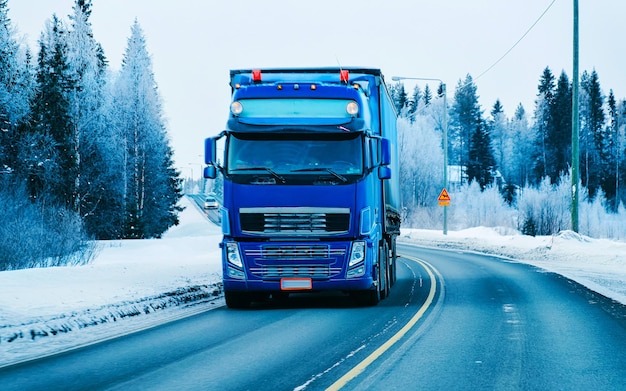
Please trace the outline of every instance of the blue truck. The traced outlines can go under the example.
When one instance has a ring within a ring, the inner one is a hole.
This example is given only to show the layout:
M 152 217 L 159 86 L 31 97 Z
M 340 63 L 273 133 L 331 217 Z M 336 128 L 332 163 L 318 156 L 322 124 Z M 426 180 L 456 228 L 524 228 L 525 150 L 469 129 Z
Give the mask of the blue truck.
M 287 297 L 291 293 L 330 291 L 353 296 L 360 305 L 375 305 L 387 296 L 396 279 L 396 239 L 400 232 L 400 200 L 398 164 L 397 115 L 382 74 L 378 68 L 329 68 L 242 69 L 229 71 L 232 99 L 226 129 L 217 136 L 205 139 L 205 178 L 219 178 L 221 198 L 220 208 L 222 231 L 223 286 L 226 304 L 231 308 L 247 308 L 253 302 Z

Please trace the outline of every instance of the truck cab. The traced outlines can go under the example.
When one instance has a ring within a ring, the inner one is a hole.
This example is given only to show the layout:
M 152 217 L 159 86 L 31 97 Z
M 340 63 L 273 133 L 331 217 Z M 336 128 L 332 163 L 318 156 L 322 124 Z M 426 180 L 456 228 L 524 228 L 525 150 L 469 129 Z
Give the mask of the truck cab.
M 399 233 L 400 220 L 397 205 L 397 169 L 395 115 L 379 71 L 364 69 L 311 69 L 231 70 L 232 100 L 226 130 L 205 141 L 205 177 L 215 178 L 219 173 L 223 179 L 221 208 L 224 293 L 228 307 L 242 308 L 254 301 L 287 296 L 290 292 L 334 290 L 351 294 L 364 304 L 373 305 L 388 294 L 395 279 L 395 238 Z M 391 114 L 393 122 L 385 118 Z

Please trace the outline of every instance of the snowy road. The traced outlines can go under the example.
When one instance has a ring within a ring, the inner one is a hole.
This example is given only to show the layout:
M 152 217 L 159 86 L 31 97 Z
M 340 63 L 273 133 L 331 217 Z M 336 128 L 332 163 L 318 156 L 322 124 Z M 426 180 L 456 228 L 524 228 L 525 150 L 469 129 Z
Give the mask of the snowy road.
M 364 371 L 345 383 L 344 389 L 432 389 L 621 389 L 626 375 L 626 315 L 624 307 L 562 277 L 531 266 L 475 254 L 416 248 L 402 245 L 398 282 L 389 298 L 376 307 L 356 308 L 348 298 L 304 295 L 283 303 L 265 303 L 252 310 L 240 311 L 219 308 L 142 332 L 56 356 L 0 370 L 0 382 L 5 390 L 63 389 L 238 390 L 316 390 L 331 387 L 341 377 L 365 362 L 368 356 L 393 338 L 424 304 L 429 291 L 435 291 L 434 299 L 418 322 L 402 337 L 375 358 Z M 433 265 L 443 278 L 432 287 L 428 272 L 411 258 L 422 259 Z

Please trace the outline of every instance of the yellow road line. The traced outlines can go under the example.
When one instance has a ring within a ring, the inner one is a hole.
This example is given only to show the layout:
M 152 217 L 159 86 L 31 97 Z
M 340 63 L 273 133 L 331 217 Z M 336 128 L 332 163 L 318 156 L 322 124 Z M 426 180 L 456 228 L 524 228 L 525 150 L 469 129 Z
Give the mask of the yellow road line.
M 415 258 L 403 256 L 421 264 L 428 274 L 431 280 L 430 290 L 427 298 L 425 302 L 407 324 L 400 329 L 399 331 L 367 357 L 329 387 L 326 391 L 334 391 L 339 390 L 365 370 L 371 364 L 396 343 L 417 323 L 431 305 L 434 299 L 436 291 L 436 278 L 431 270 L 432 266 L 423 261 Z

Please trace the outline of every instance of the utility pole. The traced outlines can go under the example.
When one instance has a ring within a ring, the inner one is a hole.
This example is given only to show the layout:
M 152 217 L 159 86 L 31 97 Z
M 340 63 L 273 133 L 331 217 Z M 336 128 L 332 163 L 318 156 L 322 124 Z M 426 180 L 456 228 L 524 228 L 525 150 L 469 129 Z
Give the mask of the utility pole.
M 578 0 L 573 0 L 573 68 L 572 91 L 572 172 L 571 179 L 572 183 L 571 187 L 572 191 L 571 206 L 571 229 L 575 232 L 579 231 L 578 211 L 579 203 L 579 111 L 579 41 Z

